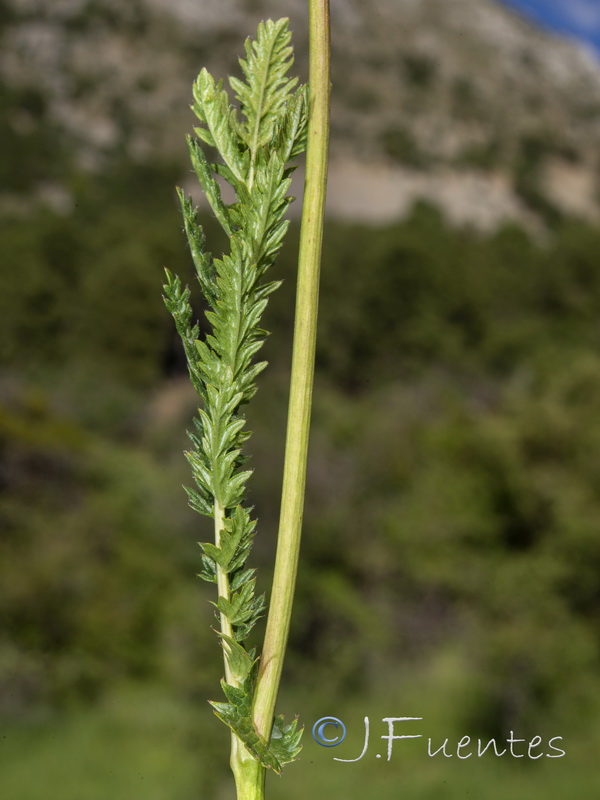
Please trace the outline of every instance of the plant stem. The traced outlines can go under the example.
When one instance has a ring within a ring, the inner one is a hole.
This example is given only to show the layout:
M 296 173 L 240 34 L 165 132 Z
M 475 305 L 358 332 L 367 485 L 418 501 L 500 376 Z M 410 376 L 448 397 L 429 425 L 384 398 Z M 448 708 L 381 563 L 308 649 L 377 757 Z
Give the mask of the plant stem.
M 237 800 L 264 800 L 266 768 L 252 756 L 245 746 L 236 736 L 232 734 L 232 745 L 230 762 L 231 768 L 234 774 Z
M 223 597 L 228 601 L 230 598 L 230 591 L 228 574 L 217 563 L 217 581 L 218 597 Z M 216 499 L 214 503 L 215 542 L 216 546 L 220 548 L 220 535 L 224 525 L 225 511 Z M 231 638 L 233 637 L 232 627 L 225 614 L 221 613 L 220 618 L 221 633 Z M 234 681 L 229 665 L 226 650 L 226 646 L 224 643 L 224 663 L 225 679 L 228 684 L 237 685 L 237 681 Z
M 231 731 L 230 765 L 234 775 L 238 800 L 263 800 L 264 794 L 265 769 L 249 752 L 243 742 Z M 230 600 L 230 588 L 228 574 L 217 564 L 217 576 L 218 596 Z M 225 513 L 219 502 L 215 500 L 214 507 L 215 533 L 215 544 L 220 547 L 220 535 L 224 525 Z M 227 657 L 227 643 L 223 643 L 224 657 L 225 680 L 229 685 L 240 686 L 238 676 L 232 674 Z M 233 639 L 233 632 L 231 624 L 225 615 L 221 613 L 220 617 L 221 633 Z
M 265 638 L 256 688 L 253 713 L 256 730 L 267 741 L 270 736 L 289 628 L 298 561 L 304 501 L 309 430 L 314 369 L 319 278 L 326 190 L 329 130 L 330 58 L 329 0 L 309 0 L 310 59 L 309 74 L 309 88 L 310 96 L 305 186 L 300 241 L 294 340 L 281 507 L 275 568 Z

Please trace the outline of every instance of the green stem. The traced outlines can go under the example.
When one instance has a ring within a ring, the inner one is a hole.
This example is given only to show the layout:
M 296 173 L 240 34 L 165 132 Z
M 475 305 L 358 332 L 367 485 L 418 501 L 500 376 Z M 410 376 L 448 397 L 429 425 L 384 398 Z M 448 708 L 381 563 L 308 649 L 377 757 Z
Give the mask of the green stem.
M 215 545 L 220 548 L 220 536 L 224 526 L 225 513 L 219 502 L 215 499 L 214 504 L 214 511 Z M 217 582 L 218 596 L 230 601 L 230 591 L 228 574 L 217 563 Z M 232 639 L 233 633 L 232 627 L 226 615 L 221 612 L 220 619 L 221 633 Z M 224 644 L 224 661 L 225 679 L 228 684 L 237 685 L 231 673 Z
M 232 731 L 231 736 L 230 765 L 235 777 L 237 800 L 264 800 L 265 769 L 249 752 L 241 740 Z M 230 599 L 230 588 L 228 574 L 217 564 L 217 576 L 218 596 Z M 215 544 L 220 547 L 220 535 L 224 525 L 225 513 L 219 502 L 215 500 L 214 507 L 215 533 Z M 229 685 L 240 686 L 239 678 L 231 672 L 227 657 L 227 644 L 224 642 L 224 657 L 225 679 Z M 221 613 L 220 617 L 221 633 L 233 639 L 233 630 L 231 624 L 225 615 Z
M 237 800 L 264 800 L 266 769 L 249 752 L 242 742 L 232 734 L 232 745 L 230 762 L 231 768 L 234 774 Z
M 290 622 L 299 551 L 303 513 L 315 350 L 319 278 L 326 190 L 329 130 L 330 58 L 329 27 L 329 0 L 309 0 L 310 28 L 309 61 L 309 82 L 310 100 L 304 198 L 300 242 L 294 341 L 282 496 L 277 551 L 267 625 L 254 702 L 254 722 L 257 732 L 267 741 L 270 737 Z

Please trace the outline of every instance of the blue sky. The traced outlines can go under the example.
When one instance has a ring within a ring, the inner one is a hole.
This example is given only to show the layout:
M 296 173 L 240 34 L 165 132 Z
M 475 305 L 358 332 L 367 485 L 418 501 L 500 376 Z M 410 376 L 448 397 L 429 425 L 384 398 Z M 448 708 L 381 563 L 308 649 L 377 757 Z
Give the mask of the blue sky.
M 600 58 L 600 0 L 499 0 L 505 5 L 515 9 L 546 28 L 575 37 L 592 46 Z

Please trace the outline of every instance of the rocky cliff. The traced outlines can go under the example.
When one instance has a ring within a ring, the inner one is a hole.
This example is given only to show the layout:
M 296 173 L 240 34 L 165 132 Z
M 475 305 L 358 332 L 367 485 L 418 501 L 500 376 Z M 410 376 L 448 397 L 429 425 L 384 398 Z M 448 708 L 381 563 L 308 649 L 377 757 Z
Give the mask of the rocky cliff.
M 330 214 L 377 223 L 403 215 L 418 198 L 437 203 L 456 222 L 491 229 L 504 220 L 516 219 L 532 227 L 548 224 L 559 214 L 599 219 L 600 65 L 583 47 L 540 31 L 493 0 L 332 0 L 333 83 L 332 152 L 329 204 Z M 4 0 L 0 4 L 2 107 L 1 135 L 6 158 L 14 163 L 3 188 L 2 209 L 16 209 L 33 193 L 58 207 L 69 208 L 69 181 L 64 177 L 73 170 L 98 171 L 116 157 L 142 162 L 149 159 L 178 160 L 185 176 L 186 156 L 182 134 L 194 124 L 189 109 L 191 80 L 203 64 L 219 74 L 234 70 L 243 39 L 263 17 L 288 14 L 294 27 L 298 71 L 305 77 L 306 28 L 304 0 L 106 0 Z

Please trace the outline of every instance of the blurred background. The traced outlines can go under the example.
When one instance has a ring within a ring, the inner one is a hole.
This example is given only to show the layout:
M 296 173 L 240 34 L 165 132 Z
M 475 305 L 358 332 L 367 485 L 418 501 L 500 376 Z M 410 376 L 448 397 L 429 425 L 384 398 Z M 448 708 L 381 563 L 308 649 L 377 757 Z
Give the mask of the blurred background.
M 307 796 L 395 798 L 598 798 L 600 732 L 600 63 L 594 45 L 600 3 L 472 0 L 332 0 L 333 94 L 331 169 L 305 531 L 295 612 L 279 710 L 306 725 L 302 759 L 269 783 L 270 800 L 298 800 Z M 211 537 L 210 521 L 189 511 L 182 487 L 191 481 L 182 452 L 196 404 L 178 339 L 160 298 L 163 265 L 194 281 L 174 185 L 196 194 L 183 136 L 192 128 L 191 83 L 203 65 L 217 75 L 235 74 L 244 39 L 264 17 L 290 15 L 300 76 L 306 77 L 306 2 L 263 0 L 1 0 L 0 5 L 0 731 L 0 794 L 7 800 L 179 800 L 232 798 L 225 730 L 205 701 L 220 698 L 221 657 L 212 625 L 211 587 L 197 579 L 200 541 Z M 250 410 L 253 498 L 260 525 L 253 557 L 261 588 L 268 591 L 278 511 L 300 203 L 275 276 L 285 280 L 266 314 L 268 368 Z M 428 758 L 423 740 L 397 744 L 392 762 L 374 759 L 385 716 L 423 716 L 421 732 L 439 746 L 445 738 L 563 737 L 564 759 Z M 318 747 L 309 734 L 314 721 L 332 714 L 347 723 L 348 740 L 335 750 Z M 368 714 L 375 743 L 362 761 L 347 765 L 332 760 L 359 755 Z M 213 218 L 204 213 L 209 246 L 217 255 L 225 245 Z

